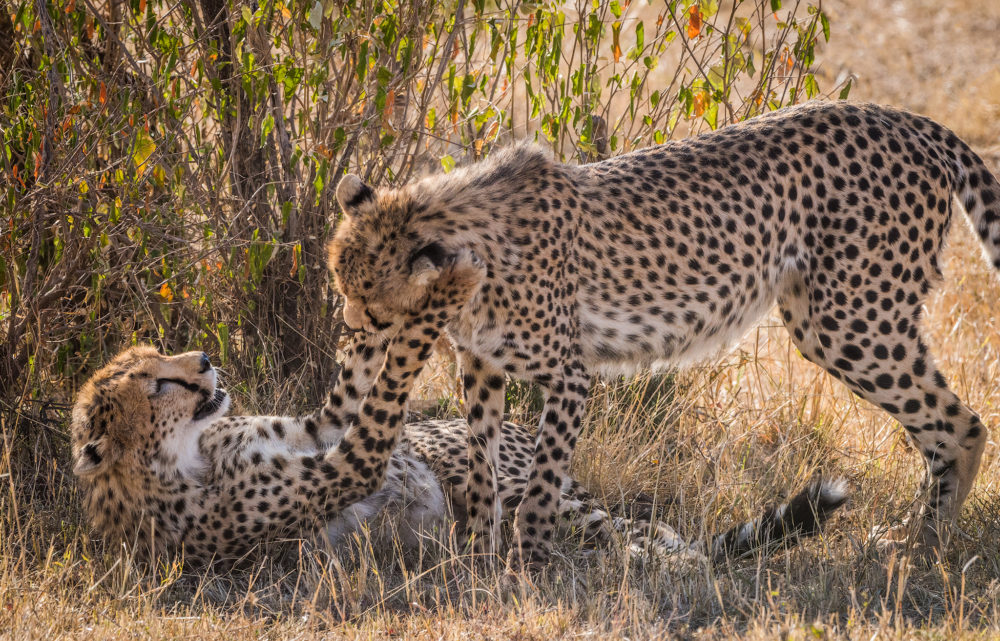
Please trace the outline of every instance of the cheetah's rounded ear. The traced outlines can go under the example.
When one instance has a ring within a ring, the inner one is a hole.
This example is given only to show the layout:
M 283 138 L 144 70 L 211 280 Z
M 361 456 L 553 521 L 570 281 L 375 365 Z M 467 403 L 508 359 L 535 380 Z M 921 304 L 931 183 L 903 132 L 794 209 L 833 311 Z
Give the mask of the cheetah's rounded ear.
M 351 216 L 360 206 L 374 199 L 374 192 L 372 188 L 366 184 L 355 174 L 347 174 L 341 180 L 338 185 L 336 192 L 336 196 L 339 204 L 344 213 Z
M 442 267 L 453 255 L 448 253 L 438 242 L 432 242 L 422 247 L 411 255 L 409 263 L 410 267 L 409 281 L 411 285 L 420 286 L 425 286 L 436 280 L 440 275 Z
M 84 477 L 91 476 L 99 472 L 108 465 L 107 437 L 101 437 L 84 445 L 79 451 L 77 455 L 77 459 L 73 469 L 74 474 L 79 477 Z

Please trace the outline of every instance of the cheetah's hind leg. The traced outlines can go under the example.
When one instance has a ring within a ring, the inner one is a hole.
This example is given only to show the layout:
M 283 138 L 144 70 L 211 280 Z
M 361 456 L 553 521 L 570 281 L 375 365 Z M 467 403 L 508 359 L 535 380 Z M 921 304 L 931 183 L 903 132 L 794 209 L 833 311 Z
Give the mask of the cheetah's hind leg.
M 813 286 L 806 276 L 785 288 L 778 301 L 784 323 L 803 356 L 822 367 L 862 398 L 885 410 L 900 422 L 907 432 L 910 442 L 923 456 L 926 472 L 912 522 L 905 527 L 916 534 L 915 542 L 938 548 L 968 495 L 978 469 L 987 433 L 977 415 L 951 391 L 919 334 L 920 303 L 923 296 L 898 296 L 890 311 L 876 301 L 892 300 L 873 286 L 872 292 L 858 291 L 855 299 L 861 303 L 831 307 L 818 304 L 831 299 L 831 292 Z M 898 287 L 917 291 L 926 290 L 922 283 L 911 281 Z M 895 546 L 902 532 L 896 531 L 886 539 L 885 547 Z

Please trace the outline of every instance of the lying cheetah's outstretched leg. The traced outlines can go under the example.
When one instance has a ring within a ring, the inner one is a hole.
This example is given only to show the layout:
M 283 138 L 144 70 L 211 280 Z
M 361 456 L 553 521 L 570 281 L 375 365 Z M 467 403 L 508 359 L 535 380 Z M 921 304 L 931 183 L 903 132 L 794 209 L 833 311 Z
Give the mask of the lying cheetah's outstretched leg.
M 463 375 L 463 389 L 468 425 L 468 477 L 470 481 L 466 486 L 465 505 L 468 517 L 467 526 L 469 534 L 473 536 L 473 551 L 477 553 L 492 553 L 496 551 L 500 525 L 501 507 L 498 495 L 497 474 L 494 464 L 498 459 L 500 440 L 499 436 L 502 424 L 505 398 L 505 377 L 503 372 L 492 367 L 478 358 L 459 350 L 459 365 Z
M 566 366 L 565 376 L 545 384 L 546 399 L 535 446 L 535 451 L 527 486 L 515 515 L 515 528 L 517 533 L 512 559 L 528 566 L 542 564 L 547 560 L 559 505 L 561 488 L 564 479 L 568 477 L 571 458 L 580 430 L 588 392 L 589 378 L 581 361 L 575 360 Z
M 350 425 L 357 423 L 359 410 L 362 402 L 369 393 L 376 376 L 380 370 L 386 354 L 386 341 L 383 336 L 365 332 L 356 332 L 349 342 L 342 365 L 333 388 L 328 395 L 325 405 L 305 421 L 305 428 L 314 441 L 312 445 L 322 448 L 339 441 L 342 434 Z M 309 418 L 316 425 L 320 426 L 318 430 L 310 431 Z
M 360 405 L 369 392 L 377 374 L 380 370 L 386 353 L 386 342 L 383 336 L 360 332 L 350 340 L 341 369 L 323 407 L 297 420 L 285 420 L 276 416 L 270 428 L 285 446 L 298 450 L 320 450 L 327 449 L 338 442 L 347 428 L 357 422 Z
M 921 501 L 915 515 L 920 521 L 922 542 L 936 546 L 945 532 L 943 528 L 955 519 L 977 473 L 986 438 L 985 429 L 977 416 L 948 387 L 919 334 L 920 300 L 930 285 L 911 279 L 910 287 L 922 295 L 909 296 L 903 283 L 893 284 L 900 289 L 894 309 L 885 310 L 885 293 L 866 298 L 864 291 L 858 291 L 854 304 L 838 306 L 827 314 L 820 301 L 831 298 L 831 294 L 804 277 L 793 281 L 778 300 L 785 325 L 803 356 L 823 367 L 858 395 L 892 414 L 907 431 L 911 442 L 924 457 L 927 471 L 921 490 Z M 879 314 L 865 313 L 865 300 L 881 300 Z M 870 279 L 859 277 L 857 282 L 870 283 Z

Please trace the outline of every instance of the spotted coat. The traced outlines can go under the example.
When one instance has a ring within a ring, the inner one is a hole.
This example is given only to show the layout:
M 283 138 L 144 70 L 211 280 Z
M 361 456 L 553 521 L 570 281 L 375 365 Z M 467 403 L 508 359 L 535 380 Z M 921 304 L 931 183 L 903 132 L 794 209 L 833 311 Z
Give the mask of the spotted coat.
M 202 352 L 165 357 L 150 347 L 134 347 L 120 354 L 84 385 L 74 407 L 72 421 L 74 470 L 81 480 L 85 510 L 98 533 L 109 539 L 135 544 L 142 554 L 183 548 L 188 558 L 204 560 L 240 557 L 265 540 L 293 537 L 322 528 L 380 489 L 386 476 L 398 477 L 413 469 L 412 458 L 393 457 L 404 425 L 408 395 L 415 379 L 432 352 L 443 326 L 468 298 L 481 279 L 481 262 L 459 258 L 450 262 L 428 288 L 417 312 L 403 320 L 388 343 L 391 358 L 382 358 L 374 375 L 359 389 L 343 377 L 323 409 L 308 417 L 224 417 L 230 401 L 226 392 L 216 386 L 218 375 Z M 339 409 L 353 398 L 356 414 Z
M 681 365 L 718 352 L 736 341 L 776 304 L 798 350 L 862 397 L 899 419 L 927 466 L 915 531 L 925 543 L 935 544 L 967 496 L 977 472 L 987 433 L 976 415 L 948 387 L 919 333 L 922 304 L 941 277 L 939 261 L 957 198 L 982 241 L 989 262 L 1000 268 L 1000 184 L 974 152 L 948 129 L 924 117 L 877 105 L 815 102 L 778 111 L 713 132 L 581 166 L 562 165 L 534 145 L 520 145 L 494 153 L 485 162 L 394 189 L 373 189 L 349 174 L 337 189 L 345 217 L 329 250 L 331 266 L 344 299 L 347 324 L 372 330 L 388 327 L 421 296 L 426 279 L 455 251 L 472 250 L 483 256 L 488 269 L 478 292 L 446 328 L 457 349 L 464 378 L 470 434 L 467 501 L 472 531 L 487 546 L 494 545 L 500 505 L 496 495 L 498 454 L 506 376 L 540 383 L 546 396 L 529 478 L 516 517 L 519 548 L 527 561 L 545 561 L 558 509 L 560 482 L 565 478 L 581 424 L 592 372 Z

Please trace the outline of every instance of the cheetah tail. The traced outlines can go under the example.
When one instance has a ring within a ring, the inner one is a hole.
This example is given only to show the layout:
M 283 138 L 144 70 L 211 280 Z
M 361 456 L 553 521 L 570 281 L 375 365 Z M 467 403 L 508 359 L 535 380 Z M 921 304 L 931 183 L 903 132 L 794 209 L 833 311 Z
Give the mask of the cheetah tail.
M 794 545 L 800 537 L 808 537 L 819 533 L 822 525 L 848 498 L 846 480 L 817 478 L 804 490 L 782 505 L 768 508 L 759 518 L 736 527 L 715 538 L 712 543 L 712 558 L 716 561 L 742 556 L 758 550 L 768 553 L 779 548 Z
M 947 141 L 956 145 L 958 153 L 953 162 L 953 175 L 956 184 L 954 193 L 959 200 L 982 243 L 987 258 L 994 268 L 1000 270 L 1000 183 L 981 158 L 971 148 L 955 136 Z

